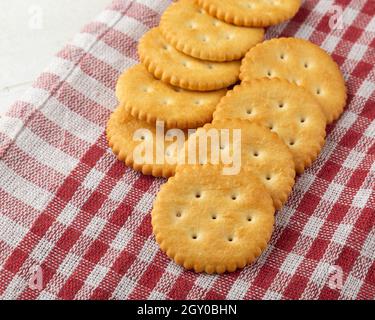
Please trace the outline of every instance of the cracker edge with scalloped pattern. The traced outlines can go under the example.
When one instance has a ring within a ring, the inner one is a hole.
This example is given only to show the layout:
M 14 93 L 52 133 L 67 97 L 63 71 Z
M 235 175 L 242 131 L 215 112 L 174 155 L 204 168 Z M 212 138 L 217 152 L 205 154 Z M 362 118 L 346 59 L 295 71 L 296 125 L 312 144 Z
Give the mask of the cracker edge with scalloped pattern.
M 293 11 L 289 14 L 280 15 L 276 17 L 272 18 L 262 18 L 254 16 L 250 16 L 245 18 L 237 16 L 226 11 L 225 10 L 215 6 L 214 4 L 206 2 L 206 0 L 195 0 L 197 4 L 203 8 L 207 13 L 227 23 L 233 24 L 238 26 L 253 27 L 267 27 L 279 24 L 288 20 L 292 19 L 297 13 L 301 6 L 301 0 L 296 6 Z
M 327 118 L 327 124 L 330 124 L 339 118 L 344 111 L 346 104 L 348 95 L 347 93 L 347 89 L 343 75 L 338 65 L 327 52 L 314 43 L 304 39 L 299 38 L 285 37 L 275 38 L 259 43 L 255 46 L 250 49 L 243 59 L 240 69 L 240 75 L 239 77 L 241 81 L 245 83 L 250 81 L 255 78 L 250 77 L 246 76 L 246 69 L 250 59 L 252 63 L 255 63 L 250 57 L 253 51 L 259 46 L 266 45 L 273 42 L 286 41 L 284 40 L 291 41 L 300 41 L 308 43 L 309 45 L 313 45 L 320 50 L 322 54 L 329 56 L 338 73 L 341 77 L 340 85 L 343 92 L 343 97 L 340 103 L 341 107 L 336 110 L 336 112 L 332 112 L 331 116 L 327 117 L 326 113 L 324 113 Z M 309 91 L 308 88 L 304 88 Z
M 111 115 L 108 121 L 106 129 L 106 136 L 109 147 L 110 147 L 115 155 L 116 155 L 117 159 L 125 163 L 125 165 L 132 168 L 136 171 L 140 172 L 145 175 L 151 175 L 158 178 L 162 177 L 167 178 L 172 177 L 175 173 L 175 169 L 163 167 L 162 165 L 138 164 L 134 162 L 133 154 L 127 154 L 122 150 L 118 147 L 117 142 L 112 132 L 113 129 L 111 124 L 114 120 L 113 118 L 115 114 L 116 109 Z
M 154 126 L 158 120 L 164 121 L 166 128 L 171 129 L 176 129 L 174 128 L 183 129 L 194 129 L 199 127 L 207 123 L 212 121 L 212 115 L 207 115 L 207 117 L 191 120 L 187 120 L 183 118 L 177 119 L 164 119 L 157 116 L 141 110 L 130 102 L 124 102 L 120 104 L 125 108 L 125 110 L 129 113 L 135 118 L 140 119 L 138 120 L 144 121 Z
M 308 168 L 309 168 L 319 155 L 325 143 L 326 132 L 325 127 L 319 134 L 320 137 L 318 143 L 311 148 L 311 153 L 306 158 L 303 163 L 297 163 L 295 160 L 295 168 L 297 173 L 301 174 Z M 226 96 L 223 97 L 218 104 L 213 116 L 213 121 L 218 120 L 223 120 L 224 118 L 215 118 L 215 114 L 219 111 L 223 109 L 223 105 L 225 104 L 228 99 L 230 99 L 233 94 L 239 91 L 245 86 L 251 86 L 251 84 L 255 82 L 260 83 L 267 81 L 274 81 L 285 82 L 295 86 L 297 85 L 288 81 L 284 79 L 276 78 L 276 77 L 271 79 L 267 78 L 262 78 L 252 79 L 234 87 L 233 90 L 229 91 Z M 319 102 L 314 98 L 308 90 L 304 90 L 311 95 L 320 107 Z M 257 123 L 261 125 L 258 121 L 254 121 L 249 119 L 253 123 Z M 323 117 L 325 116 L 322 110 Z M 241 119 L 240 117 L 236 119 Z
M 279 193 L 277 199 L 272 197 L 276 210 L 280 210 L 286 202 L 288 198 L 291 193 L 295 183 L 295 179 L 296 175 L 295 167 L 293 164 L 287 172 L 285 179 L 285 184 L 287 187 Z M 221 119 L 216 121 L 221 122 L 225 122 L 225 121 L 233 123 L 249 122 L 263 129 L 265 127 L 256 122 L 252 122 L 246 119 L 231 119 Z M 290 156 L 290 163 L 294 164 L 293 156 L 289 149 L 277 134 L 273 132 L 270 132 L 273 139 L 279 140 L 284 147 L 285 145 L 285 149 Z M 195 135 L 201 130 L 207 130 L 211 128 L 215 128 L 215 121 L 214 119 L 213 123 L 208 123 L 204 126 L 202 128 L 198 128 L 197 132 L 192 135 Z M 176 168 L 176 172 L 182 171 L 185 167 L 189 167 L 192 165 L 178 165 Z M 268 192 L 268 188 L 265 186 L 267 189 Z
M 292 166 L 287 172 L 285 179 L 287 187 L 285 190 L 281 191 L 277 199 L 272 198 L 274 202 L 274 205 L 277 210 L 281 209 L 288 199 L 290 194 L 291 193 L 295 183 L 295 179 L 296 173 L 293 165 L 293 169 Z M 292 154 L 291 153 L 289 149 L 276 133 L 272 132 L 270 132 L 273 138 L 274 139 L 279 140 L 288 152 L 290 155 L 291 159 L 291 163 L 294 163 Z M 224 120 L 215 120 L 218 121 L 227 121 L 238 122 L 247 121 L 262 128 L 262 130 L 265 128 L 258 123 L 252 122 L 248 120 L 238 119 L 226 119 Z M 212 123 L 207 124 L 202 128 L 206 128 L 210 126 L 214 126 L 215 125 L 215 121 Z
M 179 128 L 180 129 L 194 129 L 204 125 L 205 124 L 212 121 L 212 114 L 207 114 L 207 116 L 189 120 L 182 116 L 180 119 L 164 119 L 159 116 L 151 114 L 141 109 L 136 105 L 129 101 L 125 101 L 121 92 L 122 90 L 121 88 L 123 84 L 122 81 L 124 74 L 122 74 L 119 78 L 117 82 L 115 92 L 116 96 L 122 108 L 123 106 L 127 112 L 135 118 L 148 123 L 155 126 L 157 120 L 161 120 L 165 122 L 166 127 L 169 129 Z
M 160 214 L 160 209 L 158 212 L 158 203 L 161 196 L 165 193 L 169 194 L 167 190 L 169 184 L 174 183 L 180 174 L 182 174 L 186 170 L 191 170 L 191 167 L 185 167 L 177 172 L 175 176 L 170 178 L 166 184 L 162 185 L 160 190 L 155 200 L 151 214 L 151 222 L 156 241 L 159 245 L 160 249 L 171 259 L 177 264 L 188 270 L 193 270 L 198 273 L 204 272 L 208 274 L 222 274 L 226 272 L 234 272 L 238 269 L 242 269 L 248 265 L 256 261 L 263 252 L 265 251 L 272 236 L 273 228 L 269 232 L 265 234 L 263 243 L 259 245 L 258 250 L 255 250 L 247 259 L 239 261 L 231 262 L 226 264 L 218 265 L 214 267 L 186 257 L 181 253 L 172 250 L 166 246 L 164 239 L 156 224 L 158 214 Z M 272 224 L 274 225 L 275 219 L 273 218 Z
M 238 74 L 231 79 L 225 81 L 216 79 L 211 82 L 204 83 L 197 81 L 193 81 L 187 78 L 177 76 L 162 70 L 154 60 L 146 54 L 147 50 L 142 49 L 143 45 L 143 38 L 139 41 L 138 52 L 140 59 L 141 63 L 145 66 L 147 70 L 155 76 L 155 78 L 159 79 L 164 82 L 187 90 L 198 91 L 211 91 L 223 89 L 228 87 L 234 84 L 239 80 L 239 75 L 240 69 L 239 67 Z
M 204 47 L 198 48 L 191 45 L 187 42 L 182 41 L 182 40 L 175 36 L 173 34 L 169 29 L 165 27 L 163 21 L 168 13 L 167 10 L 161 18 L 160 26 L 159 26 L 163 36 L 168 42 L 178 50 L 185 54 L 198 59 L 211 61 L 214 62 L 223 62 L 234 61 L 242 59 L 251 48 L 251 47 L 241 52 L 235 53 L 231 53 L 227 51 L 222 52 L 220 55 L 210 55 Z M 254 45 L 263 41 L 264 39 L 264 28 L 263 32 L 259 39 L 254 41 L 255 43 Z

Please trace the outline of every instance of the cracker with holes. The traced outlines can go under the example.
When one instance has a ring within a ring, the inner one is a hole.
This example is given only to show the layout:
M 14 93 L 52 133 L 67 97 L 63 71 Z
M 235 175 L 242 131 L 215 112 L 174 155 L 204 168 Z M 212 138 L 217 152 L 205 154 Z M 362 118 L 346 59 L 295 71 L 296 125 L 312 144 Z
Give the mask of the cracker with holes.
M 326 119 L 317 100 L 305 89 L 289 82 L 285 80 L 263 78 L 265 79 L 256 79 L 236 87 L 223 98 L 218 106 L 214 116 L 215 120 L 232 118 L 237 119 L 246 119 L 260 123 L 279 135 L 292 152 L 297 172 L 301 173 L 312 164 L 320 152 L 325 140 L 326 130 L 325 132 Z
M 203 167 L 188 167 L 180 171 L 163 186 L 155 201 L 152 213 L 152 226 L 157 241 L 164 252 L 179 265 L 197 272 L 216 273 L 232 272 L 255 261 L 265 249 L 273 231 L 274 217 L 274 209 L 270 195 L 256 176 L 250 174 L 231 176 L 222 175 L 220 168 L 208 165 Z
M 184 89 L 198 91 L 208 91 L 226 88 L 238 81 L 240 65 L 240 61 L 224 62 L 211 62 L 197 59 L 184 54 L 170 45 L 162 35 L 159 28 L 154 28 L 144 35 L 140 41 L 138 49 L 141 62 L 146 66 L 147 70 L 151 73 L 158 79 L 170 84 Z
M 264 184 L 266 188 L 271 195 L 276 209 L 280 209 L 287 199 L 294 185 L 295 171 L 295 167 L 292 154 L 289 149 L 278 136 L 267 128 L 259 124 L 250 122 L 249 120 L 233 119 L 228 119 L 224 120 L 216 120 L 211 124 L 206 124 L 203 128 L 199 128 L 196 133 L 191 135 L 185 144 L 184 152 L 179 155 L 178 165 L 176 171 L 180 171 L 189 166 L 197 167 L 203 164 L 213 164 L 225 168 L 224 173 L 232 176 L 245 174 L 245 172 L 250 172 L 257 176 Z
M 253 27 L 265 27 L 278 24 L 290 19 L 298 12 L 301 4 L 301 0 L 232 0 L 195 0 L 198 4 L 210 14 L 225 22 L 240 26 Z
M 147 175 L 152 175 L 156 177 L 169 177 L 174 175 L 178 157 L 179 150 L 179 146 L 173 139 L 163 140 L 165 146 L 161 148 L 162 143 L 159 143 L 157 137 L 157 127 L 136 119 L 126 112 L 123 107 L 118 107 L 112 114 L 108 122 L 106 132 L 109 145 L 120 161 L 122 161 L 128 166 Z M 164 139 L 164 127 L 159 129 L 162 131 L 160 138 Z M 167 130 L 166 137 L 170 131 Z
M 209 15 L 201 8 L 191 0 L 182 0 L 173 4 L 166 10 L 161 19 L 160 30 L 167 41 L 180 51 L 190 56 L 204 60 L 217 61 L 231 61 L 241 59 L 248 51 L 252 47 L 263 40 L 264 33 L 264 29 L 260 28 L 252 28 L 240 27 L 225 23 Z
M 285 79 L 303 87 L 313 94 L 320 104 L 325 115 L 327 123 L 331 123 L 339 117 L 343 111 L 347 98 L 345 82 L 338 66 L 326 52 L 314 44 L 305 40 L 293 38 L 279 38 L 266 41 L 250 49 L 243 61 L 241 68 L 240 79 L 246 82 L 256 78 L 262 78 L 264 77 Z
M 203 92 L 190 91 L 175 87 L 156 79 L 141 64 L 128 69 L 119 79 L 116 90 L 117 97 L 126 110 L 134 117 L 151 124 L 155 125 L 157 120 L 164 121 L 167 128 L 196 128 L 212 121 L 212 115 L 219 101 L 226 93 L 225 89 L 217 91 Z

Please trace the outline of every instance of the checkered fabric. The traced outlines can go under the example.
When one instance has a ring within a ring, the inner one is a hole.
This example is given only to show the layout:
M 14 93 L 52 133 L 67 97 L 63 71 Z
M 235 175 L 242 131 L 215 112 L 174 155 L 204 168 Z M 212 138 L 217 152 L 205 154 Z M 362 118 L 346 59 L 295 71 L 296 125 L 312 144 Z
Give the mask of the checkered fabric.
M 41 74 L 27 94 L 15 104 L 8 114 L 1 119 L 0 142 L 0 296 L 4 299 L 375 299 L 375 94 L 375 38 L 375 0 L 305 0 L 298 14 L 292 21 L 269 29 L 266 37 L 293 36 L 308 39 L 329 51 L 341 67 L 347 81 L 349 97 L 348 105 L 340 120 L 328 127 L 328 136 L 325 148 L 313 166 L 298 178 L 292 195 L 282 211 L 278 212 L 275 230 L 269 247 L 255 264 L 235 273 L 218 276 L 192 273 L 178 266 L 161 252 L 153 237 L 150 218 L 153 200 L 164 180 L 143 176 L 118 161 L 107 146 L 104 132 L 107 119 L 117 104 L 114 93 L 116 80 L 122 71 L 137 62 L 137 41 L 149 29 L 158 23 L 160 15 L 171 2 L 164 0 L 115 0 L 96 20 L 89 24 L 54 58 L 49 68 Z M 29 284 L 35 268 L 39 268 L 42 276 L 42 286 L 38 288 Z M 342 27 L 335 17 L 340 10 L 343 11 Z

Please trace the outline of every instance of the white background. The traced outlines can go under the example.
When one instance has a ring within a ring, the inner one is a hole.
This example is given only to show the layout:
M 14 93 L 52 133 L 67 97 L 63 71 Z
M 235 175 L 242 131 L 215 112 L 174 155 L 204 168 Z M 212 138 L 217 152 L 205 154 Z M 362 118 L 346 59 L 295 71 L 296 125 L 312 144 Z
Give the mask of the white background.
M 111 0 L 0 0 L 0 117 L 15 100 L 21 96 L 39 74 L 48 65 L 50 58 L 87 23 L 103 10 L 106 6 L 110 4 Z

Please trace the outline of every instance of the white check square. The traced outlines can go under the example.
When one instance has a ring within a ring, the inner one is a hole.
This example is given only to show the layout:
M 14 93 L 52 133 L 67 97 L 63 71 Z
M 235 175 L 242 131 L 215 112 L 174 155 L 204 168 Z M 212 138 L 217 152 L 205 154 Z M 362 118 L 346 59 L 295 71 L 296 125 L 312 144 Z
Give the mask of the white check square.
M 282 271 L 290 275 L 294 275 L 296 271 L 303 259 L 303 257 L 293 253 L 288 254 L 288 255 L 283 263 L 280 268 Z

